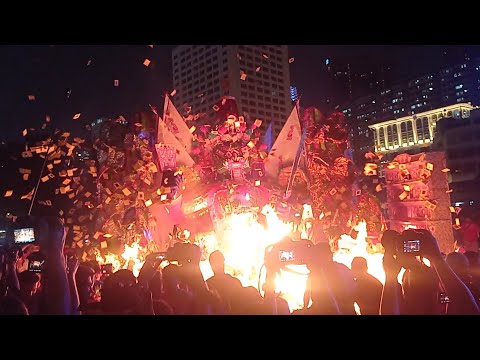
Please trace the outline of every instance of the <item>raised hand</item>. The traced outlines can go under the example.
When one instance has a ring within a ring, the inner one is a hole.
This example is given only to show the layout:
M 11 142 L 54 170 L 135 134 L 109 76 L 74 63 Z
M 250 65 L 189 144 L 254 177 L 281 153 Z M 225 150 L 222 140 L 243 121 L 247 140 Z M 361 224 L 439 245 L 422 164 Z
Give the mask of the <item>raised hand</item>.
M 387 276 L 397 276 L 401 270 L 402 266 L 399 260 L 396 255 L 396 251 L 398 242 L 401 241 L 401 234 L 395 231 L 391 230 L 386 230 L 382 236 L 381 243 L 384 248 L 384 252 L 383 263 L 384 270 Z
M 70 255 L 72 256 L 67 257 L 66 264 L 66 269 L 68 274 L 74 276 L 76 273 L 78 269 L 80 263 L 78 259 L 75 255 Z

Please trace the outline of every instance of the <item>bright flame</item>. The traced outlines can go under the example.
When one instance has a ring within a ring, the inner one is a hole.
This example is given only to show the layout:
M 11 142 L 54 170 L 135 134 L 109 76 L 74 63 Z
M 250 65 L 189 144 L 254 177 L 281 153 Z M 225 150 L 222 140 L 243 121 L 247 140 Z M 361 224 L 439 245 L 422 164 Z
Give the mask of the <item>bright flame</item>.
M 277 242 L 287 235 L 291 232 L 291 225 L 283 222 L 279 220 L 274 210 L 268 205 L 263 211 L 266 217 L 267 227 L 262 226 L 257 220 L 256 214 L 250 212 L 238 213 L 234 213 L 219 221 L 217 225 L 216 237 L 217 241 L 216 248 L 222 251 L 225 257 L 227 271 L 238 278 L 244 286 L 253 286 L 257 287 L 261 268 L 263 264 L 265 248 L 270 245 Z
M 208 262 L 208 255 L 215 250 L 221 250 L 225 257 L 226 272 L 238 278 L 244 286 L 252 286 L 258 289 L 258 285 L 264 284 L 265 272 L 262 268 L 264 261 L 265 248 L 275 243 L 292 232 L 292 224 L 281 221 L 274 210 L 270 205 L 265 205 L 261 212 L 266 218 L 266 226 L 261 225 L 257 220 L 257 215 L 252 212 L 234 213 L 221 220 L 217 224 L 216 233 L 204 234 L 199 241 L 202 245 L 207 258 L 201 264 L 201 270 L 205 280 L 213 275 L 212 271 Z M 292 311 L 302 307 L 308 272 L 304 266 L 298 265 L 290 265 L 285 269 L 280 271 L 275 280 L 276 291 L 288 302 Z
M 108 253 L 102 255 L 98 250 L 96 253 L 96 258 L 97 262 L 101 265 L 108 264 L 112 264 L 113 273 L 121 269 L 130 269 L 136 277 L 137 277 L 144 262 L 145 251 L 146 249 L 142 248 L 138 242 L 135 242 L 130 245 L 124 245 L 124 252 L 120 255 Z
M 353 228 L 358 231 L 356 239 L 354 239 L 350 236 L 345 234 L 341 235 L 338 244 L 339 249 L 335 253 L 333 257 L 334 262 L 342 263 L 351 269 L 351 263 L 354 257 L 363 257 L 367 260 L 368 272 L 384 284 L 385 280 L 385 273 L 383 267 L 383 248 L 380 246 L 374 248 L 366 241 L 367 237 L 366 222 L 363 221 Z
M 126 269 L 131 267 L 133 274 L 137 277 L 144 262 L 144 260 L 139 258 L 141 257 L 139 255 L 140 247 L 139 243 L 135 242 L 130 246 L 125 244 L 125 249 L 122 255 L 125 261 L 123 268 Z
M 208 261 L 208 257 L 213 251 L 218 250 L 222 251 L 225 257 L 226 271 L 240 280 L 243 286 L 253 286 L 258 289 L 258 285 L 265 282 L 265 272 L 263 268 L 265 248 L 292 233 L 293 223 L 286 223 L 279 219 L 275 211 L 270 205 L 266 205 L 261 212 L 266 218 L 266 227 L 258 222 L 256 213 L 252 212 L 234 213 L 217 222 L 215 232 L 199 234 L 195 237 L 195 243 L 201 247 L 203 252 L 203 258 L 200 264 L 200 268 L 205 280 L 211 277 L 213 273 Z M 366 222 L 362 222 L 353 228 L 358 232 L 356 239 L 348 235 L 342 235 L 338 241 L 338 249 L 333 256 L 334 261 L 344 264 L 350 268 L 353 257 L 360 256 L 366 258 L 369 273 L 384 283 L 385 275 L 382 264 L 383 256 L 383 248 L 379 245 L 373 245 L 367 242 Z M 306 286 L 308 271 L 304 265 L 288 265 L 278 273 L 275 279 L 276 292 L 287 301 L 292 311 L 303 307 L 303 298 Z M 136 277 L 143 264 L 147 249 L 141 247 L 138 242 L 134 242 L 130 245 L 125 245 L 123 254 L 120 256 L 109 253 L 102 255 L 97 251 L 97 261 L 101 264 L 112 263 L 114 271 L 124 268 L 130 268 Z M 403 273 L 403 268 L 399 276 L 399 281 Z

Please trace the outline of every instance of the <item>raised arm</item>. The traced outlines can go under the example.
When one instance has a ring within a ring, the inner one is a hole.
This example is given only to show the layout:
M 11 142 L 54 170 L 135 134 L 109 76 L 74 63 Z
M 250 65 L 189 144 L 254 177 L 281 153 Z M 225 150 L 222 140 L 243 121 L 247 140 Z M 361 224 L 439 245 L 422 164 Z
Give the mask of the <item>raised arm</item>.
M 65 242 L 66 233 L 63 224 L 59 218 L 48 217 L 41 220 L 39 225 L 41 234 L 41 247 L 46 256 L 47 261 L 46 268 L 46 286 L 45 290 L 46 302 L 46 310 L 48 314 L 63 315 L 67 315 L 71 314 L 71 300 L 69 284 L 66 269 L 65 258 L 63 254 L 63 249 Z
M 428 230 L 407 230 L 401 235 L 405 240 L 414 239 L 420 239 L 422 255 L 429 259 L 434 267 L 443 286 L 450 300 L 448 305 L 447 314 L 462 315 L 475 315 L 480 314 L 480 311 L 472 294 L 468 288 L 461 280 L 444 260 L 440 251 L 437 241 Z
M 382 244 L 385 250 L 383 260 L 383 265 L 385 273 L 385 283 L 383 288 L 379 312 L 380 315 L 401 315 L 401 305 L 402 299 L 401 288 L 398 282 L 398 275 L 401 269 L 401 266 L 395 256 L 395 243 L 400 236 L 400 233 L 390 230 L 384 232 L 382 239 Z
M 70 292 L 72 314 L 76 315 L 80 314 L 79 308 L 80 302 L 78 291 L 76 283 L 76 275 L 79 265 L 79 259 L 73 255 L 67 258 L 67 274 Z

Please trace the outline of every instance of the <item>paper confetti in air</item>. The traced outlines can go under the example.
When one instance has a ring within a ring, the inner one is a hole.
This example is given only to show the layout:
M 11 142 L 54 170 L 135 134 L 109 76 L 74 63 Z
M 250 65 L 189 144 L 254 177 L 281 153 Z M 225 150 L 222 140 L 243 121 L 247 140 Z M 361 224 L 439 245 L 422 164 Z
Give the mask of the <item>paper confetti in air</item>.
M 242 81 L 245 81 L 247 77 L 247 74 L 243 71 L 241 71 L 240 78 Z
M 257 67 L 255 71 L 258 72 L 262 69 L 261 68 L 260 66 L 258 67 Z
M 269 58 L 267 54 L 266 55 L 265 53 L 261 55 L 266 59 L 268 59 Z
M 408 197 L 408 193 L 404 191 L 399 195 L 399 199 L 402 200 L 403 200 Z
M 443 168 L 445 169 L 440 170 L 445 173 L 450 171 L 450 169 L 448 168 Z
M 9 197 L 13 195 L 13 190 L 7 190 L 5 193 L 4 197 Z
M 35 99 L 36 99 L 34 95 L 28 95 L 28 100 L 31 101 L 35 101 Z
M 292 63 L 296 60 L 295 59 L 294 57 L 290 58 L 289 58 L 288 62 L 291 64 Z
M 114 86 L 117 87 L 119 86 L 119 80 L 114 80 Z
M 143 63 L 143 65 L 148 67 L 150 65 L 151 61 L 149 59 L 145 59 Z
M 177 92 L 175 88 L 170 94 L 171 97 L 172 95 L 172 97 L 176 95 Z
M 74 115 L 73 118 L 75 120 L 80 118 L 81 114 L 82 113 L 78 113 Z

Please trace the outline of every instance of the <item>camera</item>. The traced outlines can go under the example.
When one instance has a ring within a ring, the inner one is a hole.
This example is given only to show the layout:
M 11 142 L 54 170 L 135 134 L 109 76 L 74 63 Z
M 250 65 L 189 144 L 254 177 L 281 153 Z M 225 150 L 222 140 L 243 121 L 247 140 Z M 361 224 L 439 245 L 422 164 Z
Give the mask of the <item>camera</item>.
M 33 272 L 40 272 L 40 274 L 43 270 L 44 262 L 46 261 L 42 260 L 43 261 L 37 260 L 30 260 L 28 264 L 28 271 Z
M 36 219 L 30 216 L 26 216 L 24 217 L 20 217 L 13 223 L 11 232 L 13 237 L 13 243 L 16 245 L 34 244 L 33 243 L 37 242 L 37 232 Z
M 36 240 L 34 227 L 27 227 L 13 228 L 13 235 L 14 243 L 18 245 L 29 244 L 34 243 Z
M 107 274 L 109 275 L 113 273 L 113 264 L 103 264 L 105 265 L 101 265 L 101 273 L 103 274 Z
M 45 262 L 46 258 L 43 256 L 41 252 L 37 251 L 31 253 L 28 257 L 28 266 L 27 270 L 31 272 L 36 272 L 40 273 L 45 271 Z
M 450 300 L 448 294 L 444 293 L 440 293 L 439 296 L 439 304 L 446 304 L 450 303 Z
M 268 247 L 265 251 L 265 263 L 279 266 L 292 264 L 299 265 L 306 264 L 312 257 L 312 253 L 313 243 L 309 240 L 304 239 L 300 240 L 294 240 L 288 237 L 285 237 L 280 241 Z
M 178 242 L 174 244 L 174 246 L 169 248 L 166 253 L 157 253 L 158 256 L 164 256 L 170 262 L 176 261 L 179 265 L 183 265 L 188 263 L 199 264 L 201 259 L 202 253 L 200 247 L 194 244 L 188 243 L 182 243 Z
M 8 245 L 7 228 L 1 228 L 0 231 L 0 247 L 4 247 Z
M 295 256 L 293 251 L 291 250 L 280 250 L 279 253 L 279 261 L 282 262 L 290 262 L 295 260 Z
M 419 239 L 407 240 L 403 240 L 399 239 L 397 246 L 397 253 L 402 253 L 406 255 L 412 255 L 414 256 L 421 255 L 421 243 Z

